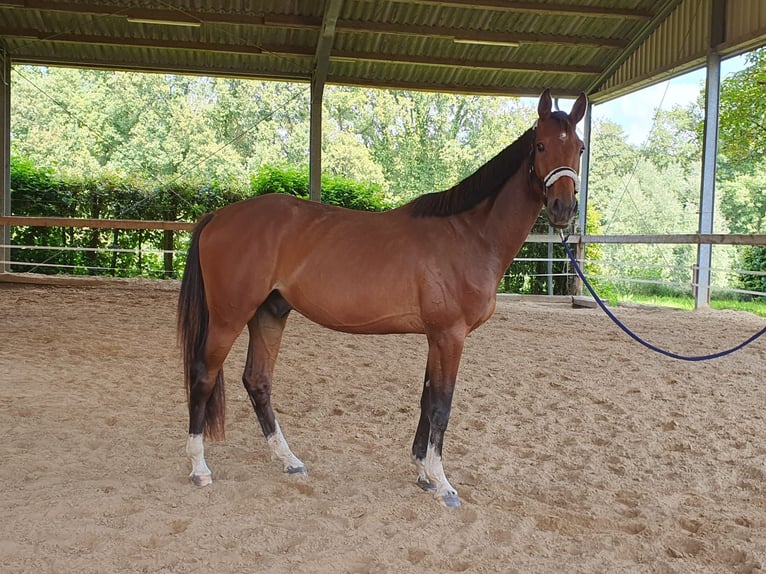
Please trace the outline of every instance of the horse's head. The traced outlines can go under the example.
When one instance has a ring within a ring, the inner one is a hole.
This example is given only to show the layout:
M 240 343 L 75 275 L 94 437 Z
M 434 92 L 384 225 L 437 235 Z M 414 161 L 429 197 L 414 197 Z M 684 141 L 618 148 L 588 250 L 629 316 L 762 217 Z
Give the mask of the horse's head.
M 574 217 L 577 207 L 577 192 L 580 186 L 579 173 L 580 157 L 584 150 L 583 142 L 576 133 L 576 125 L 584 116 L 588 100 L 583 92 L 578 97 L 569 114 L 559 111 L 552 111 L 552 101 L 549 88 L 541 95 L 538 107 L 538 118 L 536 126 L 532 162 L 530 167 L 532 176 L 538 180 L 541 186 L 548 219 L 552 227 L 563 228 L 570 224 Z

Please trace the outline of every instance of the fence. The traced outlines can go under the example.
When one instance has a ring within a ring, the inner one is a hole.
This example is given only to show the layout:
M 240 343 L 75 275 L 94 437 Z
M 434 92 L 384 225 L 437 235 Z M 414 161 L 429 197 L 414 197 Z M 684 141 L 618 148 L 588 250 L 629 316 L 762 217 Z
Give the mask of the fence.
M 128 253 L 138 257 L 153 256 L 164 261 L 165 275 L 174 270 L 173 257 L 184 256 L 186 251 L 173 249 L 173 233 L 189 234 L 195 224 L 186 222 L 136 220 L 77 219 L 61 217 L 31 217 L 5 216 L 0 218 L 0 228 L 17 226 L 86 229 L 161 231 L 170 235 L 170 241 L 162 241 L 168 248 L 160 249 L 139 247 L 127 249 L 116 247 L 52 247 L 25 245 L 0 245 L 0 270 L 8 272 L 11 266 L 28 266 L 27 272 L 45 268 L 57 268 L 69 273 L 89 271 L 117 271 L 116 267 L 86 267 L 46 261 L 24 262 L 11 260 L 11 250 L 49 250 L 57 253 L 71 251 L 102 253 Z M 615 245 L 645 244 L 662 245 L 683 245 L 698 246 L 702 244 L 738 246 L 766 246 L 766 235 L 732 234 L 667 234 L 663 235 L 571 235 L 567 241 L 576 246 L 575 251 L 577 259 L 586 267 L 613 268 L 614 272 L 586 272 L 588 278 L 615 283 L 619 282 L 652 285 L 660 285 L 693 291 L 696 287 L 696 277 L 699 270 L 694 267 L 679 266 L 675 269 L 681 274 L 688 273 L 688 280 L 674 282 L 660 279 L 648 279 L 624 274 L 619 271 L 629 266 L 635 268 L 672 270 L 672 266 L 599 259 L 586 259 L 584 246 L 588 244 Z M 553 246 L 559 243 L 559 238 L 551 232 L 547 234 L 530 234 L 527 239 L 527 243 L 548 244 L 548 256 L 544 258 L 539 257 L 517 258 L 516 262 L 546 263 L 546 271 L 528 276 L 545 278 L 548 288 L 548 295 L 553 294 L 554 278 L 566 277 L 571 282 L 573 294 L 582 294 L 582 286 L 576 276 L 568 266 L 567 258 L 553 258 Z M 724 268 L 711 268 L 712 273 L 721 275 L 742 274 L 766 277 L 766 272 Z M 717 286 L 717 290 L 737 295 L 764 296 L 766 292 Z M 555 271 L 557 265 L 561 270 Z

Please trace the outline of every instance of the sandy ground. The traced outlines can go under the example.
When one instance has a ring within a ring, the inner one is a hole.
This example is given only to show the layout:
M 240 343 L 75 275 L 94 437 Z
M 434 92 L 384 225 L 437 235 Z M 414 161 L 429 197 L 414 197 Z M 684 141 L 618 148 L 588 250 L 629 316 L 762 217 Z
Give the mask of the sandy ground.
M 567 305 L 501 301 L 494 317 L 467 340 L 445 448 L 445 468 L 464 505 L 449 511 L 415 486 L 409 450 L 417 420 L 426 342 L 419 336 L 355 337 L 324 330 L 295 315 L 290 319 L 278 364 L 273 399 L 288 442 L 309 468 L 308 479 L 283 475 L 269 453 L 239 379 L 246 354 L 241 336 L 226 365 L 228 402 L 227 441 L 208 445 L 207 458 L 217 482 L 200 490 L 188 482 L 189 466 L 184 454 L 187 423 L 184 391 L 174 329 L 177 283 L 126 282 L 94 286 L 0 285 L 0 514 L 1 572 L 307 572 L 568 572 L 748 573 L 766 569 L 766 339 L 729 358 L 694 365 L 662 358 L 628 340 L 597 309 L 573 309 Z M 619 308 L 618 315 L 650 339 L 683 354 L 709 352 L 733 345 L 763 327 L 764 320 L 745 313 Z

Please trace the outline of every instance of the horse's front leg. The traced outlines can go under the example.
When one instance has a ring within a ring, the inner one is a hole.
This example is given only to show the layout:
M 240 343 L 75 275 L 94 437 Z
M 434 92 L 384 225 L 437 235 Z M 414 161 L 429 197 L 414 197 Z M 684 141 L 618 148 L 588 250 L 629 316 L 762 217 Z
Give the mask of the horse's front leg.
M 412 459 L 418 471 L 417 484 L 424 490 L 430 492 L 436 491 L 436 485 L 431 482 L 426 475 L 425 462 L 429 440 L 431 424 L 429 419 L 430 403 L 430 377 L 428 367 L 426 369 L 420 403 L 420 416 L 418 425 L 412 447 Z
M 274 457 L 280 461 L 285 473 L 303 475 L 307 474 L 305 465 L 291 450 L 275 417 L 271 404 L 272 376 L 288 314 L 290 309 L 281 297 L 277 295 L 269 298 L 259 309 L 248 325 L 250 337 L 246 366 L 243 376 L 243 383 L 248 393 L 264 435 Z
M 446 332 L 429 337 L 429 352 L 428 363 L 421 402 L 421 415 L 412 450 L 414 462 L 418 471 L 418 485 L 425 490 L 433 491 L 435 497 L 448 507 L 460 507 L 460 502 L 457 492 L 448 481 L 443 468 L 442 457 L 444 437 L 450 416 L 452 398 L 465 335 Z

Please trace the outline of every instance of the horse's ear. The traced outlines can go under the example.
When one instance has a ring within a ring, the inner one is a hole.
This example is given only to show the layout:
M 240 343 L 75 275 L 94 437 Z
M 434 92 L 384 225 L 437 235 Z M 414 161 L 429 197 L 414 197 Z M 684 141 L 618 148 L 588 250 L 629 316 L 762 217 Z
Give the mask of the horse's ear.
M 569 115 L 571 123 L 575 126 L 584 116 L 586 111 L 588 100 L 587 102 L 587 97 L 583 91 L 581 93 L 573 105 L 572 109 Z
M 540 119 L 543 120 L 547 119 L 550 115 L 552 108 L 552 104 L 551 91 L 549 87 L 541 94 L 538 106 L 538 114 Z

